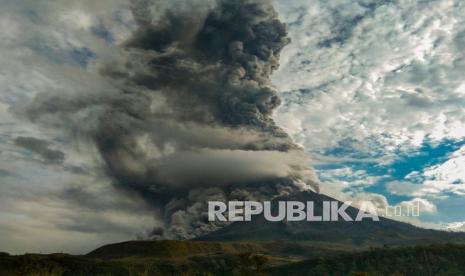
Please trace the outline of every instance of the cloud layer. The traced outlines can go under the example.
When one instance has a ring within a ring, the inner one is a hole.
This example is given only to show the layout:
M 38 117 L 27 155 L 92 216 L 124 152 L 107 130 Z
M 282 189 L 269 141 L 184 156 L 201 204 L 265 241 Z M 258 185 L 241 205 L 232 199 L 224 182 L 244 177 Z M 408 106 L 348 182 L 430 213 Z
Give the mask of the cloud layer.
M 274 0 L 283 20 L 289 24 L 289 34 L 293 43 L 283 51 L 280 69 L 273 76 L 273 81 L 282 92 L 283 104 L 275 115 L 276 120 L 315 160 L 325 193 L 337 194 L 341 197 L 359 195 L 381 197 L 392 205 L 418 198 L 437 205 L 436 217 L 425 217 L 435 223 L 465 219 L 457 214 L 451 215 L 450 210 L 458 206 L 457 202 L 463 194 L 462 182 L 464 171 L 462 164 L 463 150 L 458 150 L 465 136 L 465 82 L 463 76 L 465 69 L 465 59 L 464 42 L 465 26 L 462 21 L 465 7 L 462 1 L 447 0 L 433 1 L 416 1 L 410 0 L 390 1 L 364 0 L 294 1 Z
M 279 124 L 291 132 L 297 141 L 310 151 L 320 153 L 337 146 L 350 147 L 359 153 L 372 157 L 384 155 L 386 159 L 392 159 L 400 151 L 405 152 L 420 146 L 424 142 L 452 139 L 462 139 L 465 135 L 465 113 L 463 109 L 465 94 L 463 77 L 465 55 L 463 48 L 465 28 L 460 19 L 465 9 L 460 1 L 402 1 L 294 1 L 290 2 L 276 1 L 284 20 L 289 23 L 293 44 L 284 51 L 281 68 L 274 76 L 274 81 L 281 91 L 291 91 L 285 94 L 285 103 L 276 117 Z

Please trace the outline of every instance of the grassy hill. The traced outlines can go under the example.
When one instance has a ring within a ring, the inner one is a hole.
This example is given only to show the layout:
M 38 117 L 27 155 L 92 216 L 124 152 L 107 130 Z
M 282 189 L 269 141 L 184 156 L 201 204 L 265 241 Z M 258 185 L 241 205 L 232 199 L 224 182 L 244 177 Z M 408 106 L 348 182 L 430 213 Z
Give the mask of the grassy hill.
M 93 251 L 86 255 L 76 256 L 61 254 L 42 255 L 34 254 L 29 254 L 21 256 L 11 256 L 7 254 L 0 254 L 0 276 L 7 275 L 112 275 L 249 275 L 255 275 L 267 267 L 278 266 L 292 263 L 318 256 L 334 256 L 354 249 L 353 248 L 334 244 L 300 243 L 283 241 L 269 242 L 213 242 L 191 241 L 131 241 L 115 244 L 107 245 Z
M 87 257 L 103 259 L 112 259 L 132 257 L 141 258 L 185 258 L 198 255 L 223 253 L 224 254 L 238 254 L 246 252 L 264 252 L 264 248 L 260 244 L 248 243 L 233 243 L 211 242 L 172 241 L 133 241 L 131 242 L 126 242 L 104 246 L 93 251 L 86 255 Z
M 387 275 L 398 276 L 404 275 L 413 276 L 434 276 L 447 275 L 454 276 L 465 275 L 465 245 L 458 245 L 447 244 L 445 245 L 438 245 L 373 249 L 364 252 L 349 254 L 344 254 L 331 258 L 317 258 L 306 261 L 278 267 L 270 268 L 265 272 L 269 275 L 313 275 L 317 276 L 336 275 L 350 275 L 369 276 Z
M 266 243 L 256 242 L 243 243 L 180 241 L 155 241 L 151 242 L 128 242 L 104 246 L 86 255 L 76 256 L 61 254 L 42 255 L 30 254 L 19 256 L 11 256 L 5 253 L 0 254 L 0 275 L 43 276 L 94 275 L 206 275 L 355 275 L 363 276 L 374 275 L 390 275 L 394 276 L 405 275 L 465 275 L 465 246 L 451 244 L 409 247 L 399 247 L 358 250 L 352 253 L 350 248 L 333 245 L 280 242 Z

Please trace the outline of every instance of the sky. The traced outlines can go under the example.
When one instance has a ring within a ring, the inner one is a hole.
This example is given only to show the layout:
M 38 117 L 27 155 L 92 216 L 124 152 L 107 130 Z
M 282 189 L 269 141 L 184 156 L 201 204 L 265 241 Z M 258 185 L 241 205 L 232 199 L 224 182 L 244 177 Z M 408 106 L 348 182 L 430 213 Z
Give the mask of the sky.
M 282 99 L 282 104 L 273 114 L 274 119 L 305 151 L 320 181 L 321 192 L 343 200 L 373 200 L 380 207 L 421 203 L 421 217 L 401 219 L 423 227 L 465 231 L 465 127 L 465 82 L 462 77 L 465 71 L 465 3 L 460 0 L 419 1 L 415 0 L 380 1 L 376 0 L 273 0 L 280 19 L 287 24 L 291 43 L 281 52 L 280 67 L 272 76 L 272 82 Z M 120 46 L 128 40 L 137 27 L 127 0 L 67 1 L 0 0 L 0 173 L 0 249 L 14 253 L 35 252 L 60 252 L 83 253 L 103 244 L 142 237 L 158 223 L 150 206 L 139 197 L 119 191 L 100 168 L 102 163 L 96 150 L 85 141 L 70 139 L 75 133 L 62 133 L 54 126 L 61 123 L 50 118 L 48 127 L 29 122 L 21 111 L 39 95 L 52 92 L 62 95 L 86 95 L 91 91 L 112 91 L 112 86 L 99 75 L 99 65 L 120 58 Z M 77 113 L 71 122 L 78 123 L 89 115 Z
M 274 81 L 285 100 L 275 117 L 278 123 L 291 134 L 295 141 L 304 147 L 313 160 L 322 184 L 322 191 L 341 197 L 374 197 L 385 205 L 394 205 L 418 200 L 425 207 L 417 225 L 462 230 L 464 215 L 462 209 L 465 181 L 465 124 L 464 110 L 465 84 L 462 77 L 465 68 L 464 35 L 463 17 L 465 6 L 462 1 L 274 1 L 283 19 L 288 23 L 293 43 L 283 53 L 280 70 L 274 75 Z

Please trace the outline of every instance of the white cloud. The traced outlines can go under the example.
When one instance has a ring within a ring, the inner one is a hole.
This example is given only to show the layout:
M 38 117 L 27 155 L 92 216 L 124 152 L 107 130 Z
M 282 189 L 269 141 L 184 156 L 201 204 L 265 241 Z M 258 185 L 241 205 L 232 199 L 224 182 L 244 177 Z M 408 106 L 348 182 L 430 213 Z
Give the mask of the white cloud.
M 451 222 L 453 223 L 448 223 L 443 226 L 445 230 L 451 231 L 454 232 L 465 232 L 465 222 Z
M 345 202 L 350 201 L 354 207 L 360 207 L 363 202 L 371 202 L 377 209 L 378 215 L 388 217 L 386 218 L 412 223 L 416 225 L 421 225 L 421 222 L 417 216 L 413 214 L 413 209 L 418 208 L 420 215 L 431 214 L 436 214 L 438 210 L 436 205 L 428 199 L 417 197 L 407 201 L 403 201 L 396 204 L 390 204 L 386 196 L 380 194 L 363 192 L 345 192 L 344 190 L 349 186 L 347 183 L 334 181 L 335 182 L 325 182 L 322 186 L 322 192 Z M 393 211 L 397 206 L 401 211 L 401 215 L 397 216 L 392 215 Z
M 411 199 L 398 204 L 405 205 L 420 202 L 431 223 L 423 221 L 424 217 L 417 218 L 407 217 L 405 221 L 427 228 L 447 229 L 440 221 L 449 221 L 451 215 L 447 213 L 447 202 L 452 196 L 462 196 L 465 192 L 465 165 L 463 149 L 450 156 L 441 164 L 421 169 L 398 181 L 392 181 L 385 186 L 386 190 L 383 194 L 363 193 L 366 187 L 385 182 L 377 174 L 389 174 L 389 166 L 394 161 L 419 152 L 423 143 L 439 144 L 445 141 L 459 141 L 465 139 L 465 81 L 463 77 L 465 70 L 465 26 L 462 21 L 465 8 L 461 0 L 416 1 L 412 0 L 388 1 L 370 0 L 366 1 L 340 0 L 294 1 L 274 0 L 283 20 L 289 24 L 290 35 L 293 42 L 283 53 L 280 67 L 273 80 L 284 97 L 284 103 L 275 115 L 276 121 L 291 134 L 294 139 L 305 148 L 317 165 L 326 164 L 337 164 L 350 167 L 334 170 L 323 166 L 319 173 L 324 181 L 321 186 L 322 192 L 340 199 L 367 199 L 376 198 L 380 205 L 389 205 L 389 198 L 407 197 Z M 366 172 L 363 176 L 355 177 L 360 167 Z M 377 166 L 387 170 L 377 170 Z
M 435 189 L 441 191 L 445 191 L 454 193 L 458 195 L 465 195 L 465 146 L 460 149 L 452 154 L 448 160 L 441 164 L 425 169 L 423 173 L 425 180 L 423 184 L 426 188 Z
M 357 152 L 375 156 L 383 155 L 389 163 L 400 153 L 407 153 L 419 147 L 427 139 L 435 143 L 445 139 L 460 139 L 465 137 L 465 101 L 463 73 L 465 69 L 464 35 L 465 27 L 461 22 L 465 9 L 459 0 L 423 1 L 405 0 L 393 2 L 387 1 L 356 1 L 348 0 L 296 1 L 274 0 L 282 17 L 289 25 L 293 44 L 284 50 L 281 69 L 274 75 L 274 82 L 281 91 L 292 91 L 284 94 L 286 102 L 276 114 L 277 122 L 289 131 L 298 143 L 303 144 L 310 153 L 321 153 L 344 142 L 346 147 L 353 147 Z
M 422 188 L 421 184 L 416 184 L 406 181 L 393 181 L 386 184 L 386 188 L 388 192 L 394 195 L 401 195 L 418 196 L 422 194 L 420 192 Z
M 395 181 L 391 182 L 386 185 L 387 190 L 392 194 L 399 195 L 417 196 L 435 198 L 447 198 L 447 194 L 453 194 L 461 196 L 465 194 L 465 146 L 464 146 L 451 154 L 446 161 L 440 164 L 428 167 L 419 172 L 414 172 L 408 175 L 407 176 L 405 181 Z
M 412 208 L 419 207 L 419 212 L 420 214 L 427 213 L 435 213 L 437 212 L 437 208 L 435 204 L 425 199 L 419 198 L 415 198 L 409 201 L 404 201 L 396 205 L 403 207 L 402 209 L 407 210 L 411 210 Z
M 335 181 L 344 185 L 345 188 L 349 188 L 353 191 L 360 191 L 367 187 L 375 185 L 377 182 L 387 176 L 371 175 L 365 170 L 355 170 L 349 167 L 342 167 L 344 168 L 319 170 L 318 175 L 320 179 L 323 183 L 328 182 Z

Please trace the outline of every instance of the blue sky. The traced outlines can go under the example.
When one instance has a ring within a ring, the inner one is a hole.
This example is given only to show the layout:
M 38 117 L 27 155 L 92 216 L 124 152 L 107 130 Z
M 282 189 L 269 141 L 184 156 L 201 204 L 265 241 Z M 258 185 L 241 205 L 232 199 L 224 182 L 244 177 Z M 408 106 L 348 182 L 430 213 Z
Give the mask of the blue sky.
M 391 193 L 386 185 L 393 182 L 398 182 L 409 181 L 408 176 L 415 172 L 419 172 L 427 168 L 440 165 L 449 159 L 450 155 L 460 149 L 464 144 L 463 142 L 445 141 L 441 143 L 433 145 L 429 144 L 423 144 L 417 151 L 407 154 L 400 153 L 398 157 L 394 162 L 387 164 L 380 164 L 376 162 L 363 162 L 363 156 L 359 157 L 360 161 L 353 161 L 336 163 L 320 164 L 315 167 L 320 175 L 320 180 L 325 181 L 331 181 L 336 178 L 325 176 L 325 172 L 335 169 L 349 168 L 353 171 L 365 171 L 364 178 L 367 175 L 381 177 L 370 186 L 360 189 L 357 187 L 349 187 L 344 190 L 348 192 L 353 191 L 358 192 L 360 191 L 384 195 L 390 204 L 394 205 L 416 197 L 413 195 L 400 195 Z M 459 210 L 452 216 L 448 205 L 439 200 L 438 213 L 434 215 L 426 214 L 428 221 L 435 222 L 451 222 L 464 219 L 465 214 Z M 344 157 L 350 156 L 358 153 L 334 148 L 325 154 L 344 159 Z M 348 174 L 340 177 L 336 177 L 337 180 L 350 182 L 354 180 L 353 175 Z M 461 196 L 452 196 L 446 200 L 453 200 L 455 205 L 459 204 Z M 425 179 L 420 177 L 413 182 L 416 185 L 420 186 Z

